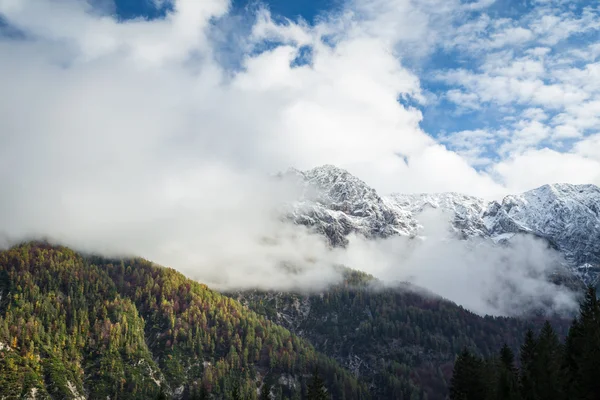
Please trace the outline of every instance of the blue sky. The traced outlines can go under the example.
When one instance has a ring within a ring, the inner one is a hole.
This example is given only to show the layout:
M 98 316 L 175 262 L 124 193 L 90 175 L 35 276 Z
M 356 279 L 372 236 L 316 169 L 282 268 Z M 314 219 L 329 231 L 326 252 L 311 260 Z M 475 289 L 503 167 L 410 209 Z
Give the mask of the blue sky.
M 326 163 L 340 164 L 384 191 L 466 191 L 479 195 L 524 190 L 549 182 L 600 183 L 600 7 L 596 1 L 535 0 L 365 0 L 286 1 L 168 0 L 161 1 L 141 0 L 58 0 L 52 9 L 43 2 L 0 0 L 0 45 L 15 58 L 4 57 L 3 72 L 24 69 L 39 78 L 51 76 L 52 67 L 59 64 L 68 79 L 92 78 L 101 64 L 106 74 L 130 83 L 128 76 L 150 79 L 140 86 L 161 92 L 160 96 L 180 98 L 187 113 L 174 120 L 177 125 L 203 114 L 197 125 L 211 127 L 195 138 L 194 127 L 177 135 L 213 152 L 223 162 L 268 171 L 287 167 L 285 163 L 304 168 Z M 123 110 L 133 116 L 142 111 L 143 99 Z M 209 92 L 214 100 L 196 109 L 195 103 Z M 43 51 L 32 52 L 38 45 Z

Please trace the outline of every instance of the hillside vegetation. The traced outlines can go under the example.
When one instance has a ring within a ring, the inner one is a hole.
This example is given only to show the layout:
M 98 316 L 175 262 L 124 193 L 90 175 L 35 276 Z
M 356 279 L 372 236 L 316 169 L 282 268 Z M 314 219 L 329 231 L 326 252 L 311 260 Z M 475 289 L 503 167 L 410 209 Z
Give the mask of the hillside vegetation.
M 182 398 L 257 398 L 266 381 L 274 398 L 304 398 L 314 369 L 318 368 L 330 395 L 337 399 L 368 398 L 366 387 L 333 360 L 315 351 L 311 345 L 288 330 L 249 310 L 236 301 L 188 279 L 174 270 L 156 266 L 142 259 L 112 260 L 96 257 L 86 258 L 67 248 L 40 243 L 27 243 L 0 253 L 0 398 L 75 399 L 148 399 L 175 396 Z

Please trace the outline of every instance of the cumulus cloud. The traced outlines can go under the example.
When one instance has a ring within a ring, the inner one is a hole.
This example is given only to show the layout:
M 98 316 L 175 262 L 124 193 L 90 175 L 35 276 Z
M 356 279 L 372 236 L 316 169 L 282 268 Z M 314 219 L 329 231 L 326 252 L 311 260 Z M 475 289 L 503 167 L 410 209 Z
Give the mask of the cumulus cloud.
M 459 191 L 493 198 L 511 189 L 556 180 L 556 176 L 528 166 L 536 159 L 527 152 L 493 166 L 488 172 L 474 169 L 465 154 L 448 149 L 421 129 L 422 112 L 397 100 L 401 99 L 421 105 L 428 103 L 417 72 L 408 65 L 433 53 L 438 46 L 461 48 L 459 36 L 451 46 L 439 39 L 460 17 L 483 10 L 493 2 L 382 0 L 348 1 L 340 11 L 323 16 L 317 23 L 274 20 L 266 9 L 259 9 L 238 31 L 227 0 L 176 0 L 164 19 L 119 21 L 106 10 L 78 0 L 0 0 L 2 22 L 20 35 L 0 36 L 0 184 L 6 194 L 0 198 L 0 230 L 12 239 L 45 235 L 83 250 L 142 255 L 214 283 L 282 284 L 287 262 L 306 266 L 292 285 L 336 280 L 327 265 L 343 256 L 332 255 L 320 239 L 301 228 L 282 224 L 276 211 L 279 204 L 289 199 L 289 192 L 270 185 L 268 175 L 291 166 L 303 168 L 329 163 L 348 169 L 383 192 Z M 499 68 L 474 78 L 466 71 L 449 71 L 442 76 L 464 88 L 453 97 L 458 101 L 531 102 L 531 107 L 564 107 L 587 99 L 583 78 L 551 84 L 531 77 L 541 66 L 524 61 L 507 69 Z M 568 154 L 551 154 L 553 165 L 573 166 L 561 175 L 572 181 L 572 172 L 589 171 L 576 179 L 598 182 L 598 164 L 585 152 L 575 150 Z M 530 40 L 523 29 L 503 25 L 491 38 L 497 47 Z M 220 33 L 236 40 L 226 58 Z M 592 107 L 568 116 L 592 120 Z M 294 63 L 305 48 L 311 49 L 309 63 Z M 490 17 L 481 17 L 478 29 L 489 29 Z M 560 124 L 571 124 L 565 116 Z
M 480 128 L 476 126 L 468 131 L 484 130 L 494 137 L 495 146 L 482 149 L 477 141 L 466 146 L 462 140 L 448 141 L 450 148 L 465 154 L 473 166 L 488 165 L 488 170 L 509 188 L 522 188 L 521 182 L 514 181 L 511 174 L 497 175 L 505 170 L 504 164 L 515 158 L 523 159 L 531 154 L 529 165 L 542 158 L 536 155 L 547 150 L 566 154 L 553 160 L 561 163 L 559 170 L 572 170 L 575 158 L 578 165 L 597 166 L 589 161 L 596 156 L 579 150 L 578 142 L 595 133 L 598 111 L 597 46 L 595 42 L 585 39 L 598 34 L 600 17 L 597 8 L 581 2 L 539 2 L 523 12 L 503 18 L 491 18 L 486 14 L 460 25 L 449 38 L 446 47 L 460 50 L 471 62 L 459 68 L 437 71 L 434 76 L 449 86 L 447 99 L 455 105 L 458 111 L 465 109 L 475 110 L 484 116 L 485 123 Z M 472 156 L 487 152 L 487 160 Z M 558 174 L 571 182 L 577 178 Z M 597 171 L 584 174 L 596 178 Z M 522 179 L 539 182 L 531 176 Z M 455 134 L 459 138 L 465 134 L 459 131 Z M 451 138 L 455 133 L 444 135 Z

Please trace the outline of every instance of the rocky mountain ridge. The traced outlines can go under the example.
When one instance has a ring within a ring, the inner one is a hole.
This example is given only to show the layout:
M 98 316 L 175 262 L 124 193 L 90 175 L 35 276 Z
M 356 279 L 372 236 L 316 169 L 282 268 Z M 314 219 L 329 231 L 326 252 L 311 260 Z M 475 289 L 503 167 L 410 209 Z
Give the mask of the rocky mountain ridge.
M 597 284 L 600 276 L 600 188 L 594 185 L 550 184 L 520 194 L 506 196 L 501 202 L 493 201 L 489 202 L 479 198 L 457 193 L 417 194 L 394 194 L 382 196 L 364 182 L 343 169 L 328 165 L 306 171 L 290 170 L 279 176 L 296 178 L 303 188 L 300 198 L 291 204 L 288 217 L 296 223 L 308 226 L 325 235 L 333 246 L 345 246 L 351 233 L 358 234 L 371 239 L 402 235 L 410 237 L 425 235 L 431 222 L 425 217 L 427 210 L 438 210 L 448 218 L 448 231 L 462 240 L 477 238 L 489 239 L 502 244 L 509 244 L 514 235 L 532 235 L 545 241 L 564 256 L 566 264 L 574 275 L 586 284 Z
M 327 165 L 306 171 L 291 169 L 278 176 L 284 179 L 292 180 L 299 184 L 301 188 L 299 198 L 289 206 L 288 215 L 295 223 L 311 227 L 328 238 L 331 244 L 335 246 L 345 246 L 347 242 L 347 236 L 351 233 L 357 233 L 370 238 L 384 238 L 395 235 L 412 235 L 416 232 L 418 227 L 416 222 L 410 213 L 396 209 L 379 196 L 376 191 L 361 180 L 342 169 L 331 165 Z

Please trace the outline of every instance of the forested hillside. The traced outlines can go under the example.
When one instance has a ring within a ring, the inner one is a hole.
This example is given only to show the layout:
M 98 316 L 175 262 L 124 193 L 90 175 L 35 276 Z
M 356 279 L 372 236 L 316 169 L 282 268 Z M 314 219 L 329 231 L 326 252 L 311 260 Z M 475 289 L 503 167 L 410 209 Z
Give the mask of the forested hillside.
M 544 320 L 481 317 L 437 296 L 419 291 L 409 285 L 384 288 L 371 275 L 344 269 L 345 281 L 321 293 L 307 294 L 253 291 L 224 295 L 186 278 L 175 270 L 161 267 L 141 259 L 116 260 L 81 255 L 67 248 L 30 242 L 0 253 L 0 398 L 77 399 L 133 399 L 174 398 L 253 399 L 257 398 L 290 399 L 306 398 L 321 377 L 330 399 L 384 398 L 437 400 L 446 398 L 455 356 L 466 348 L 477 357 L 491 356 L 505 343 L 516 352 L 529 328 L 539 330 Z M 566 333 L 567 323 L 557 319 L 553 323 L 560 338 Z
M 236 293 L 237 298 L 256 312 L 264 315 L 310 341 L 320 351 L 333 357 L 367 382 L 375 398 L 422 399 L 445 399 L 455 357 L 466 347 L 479 356 L 492 356 L 505 342 L 515 351 L 519 347 L 528 328 L 539 330 L 546 319 L 534 317 L 525 319 L 479 316 L 431 293 L 427 294 L 408 284 L 392 288 L 382 286 L 371 276 L 357 271 L 345 270 L 345 282 L 322 293 L 310 295 L 257 291 Z M 553 323 L 561 336 L 567 333 L 568 321 L 553 318 Z
M 242 306 L 236 301 L 188 279 L 171 269 L 159 267 L 141 259 L 123 260 L 84 257 L 67 248 L 30 242 L 0 253 L 0 398 L 75 399 L 149 399 L 175 396 L 179 398 L 257 398 L 260 391 L 269 388 L 273 398 L 305 398 L 313 371 L 317 368 L 331 397 L 338 399 L 358 399 L 368 397 L 367 388 L 330 358 L 316 352 L 308 342 Z

